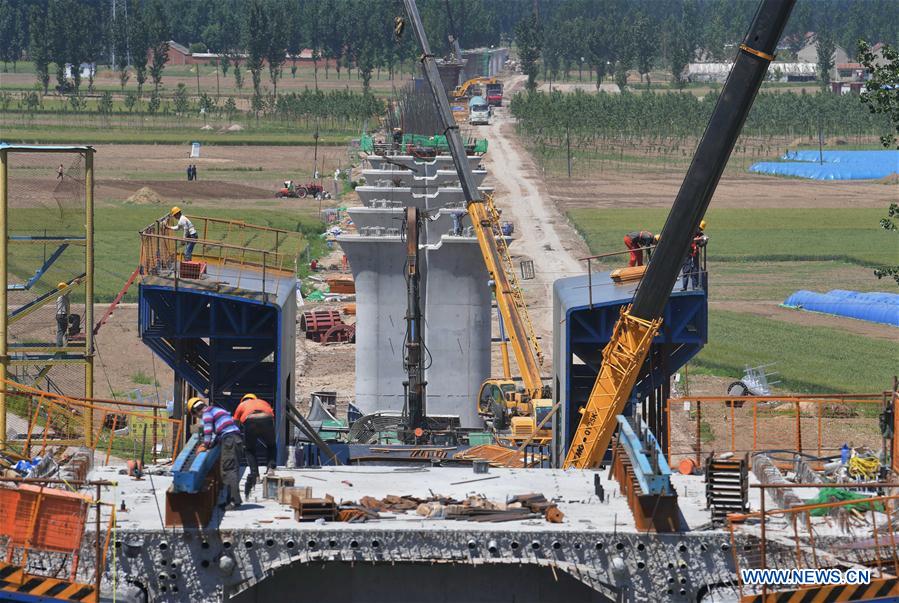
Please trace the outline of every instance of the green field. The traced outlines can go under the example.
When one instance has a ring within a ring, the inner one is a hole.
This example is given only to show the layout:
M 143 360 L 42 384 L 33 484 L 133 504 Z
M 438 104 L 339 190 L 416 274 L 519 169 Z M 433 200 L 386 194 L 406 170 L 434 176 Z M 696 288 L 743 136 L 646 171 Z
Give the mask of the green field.
M 207 145 L 302 146 L 312 146 L 316 143 L 313 137 L 314 130 L 295 128 L 265 128 L 223 133 L 213 130 L 200 130 L 202 124 L 186 124 L 180 127 L 174 127 L 178 122 L 173 119 L 173 125 L 166 127 L 130 127 L 126 126 L 114 127 L 103 126 L 98 116 L 94 126 L 81 126 L 61 128 L 53 125 L 35 125 L 27 127 L 3 127 L 0 131 L 0 140 L 7 143 L 36 144 L 184 144 L 199 142 Z M 352 137 L 360 135 L 357 130 L 321 131 L 318 145 L 345 146 Z
M 118 207 L 104 207 L 96 212 L 95 223 L 95 295 L 98 302 L 107 302 L 113 299 L 138 263 L 140 252 L 139 230 L 166 213 L 167 208 L 129 205 Z M 302 233 L 310 249 L 311 258 L 322 255 L 324 244 L 319 235 L 323 228 L 314 211 L 304 212 L 262 209 L 225 210 L 183 205 L 186 214 L 241 220 L 251 224 L 273 227 Z M 40 265 L 41 252 L 52 253 L 55 244 L 42 251 L 38 245 L 12 244 L 11 249 L 10 272 L 22 281 L 32 275 Z M 42 292 L 59 281 L 69 279 L 83 269 L 83 261 L 77 262 L 78 250 L 67 250 L 60 260 L 41 280 L 35 291 Z M 47 209 L 10 209 L 10 221 L 20 233 L 48 218 Z M 136 289 L 131 289 L 124 301 L 136 301 Z
M 874 278 L 871 267 L 879 263 L 896 263 L 899 252 L 894 234 L 878 228 L 885 209 L 718 209 L 707 212 L 708 253 L 710 292 L 709 342 L 692 363 L 699 371 L 735 379 L 742 375 L 744 367 L 774 362 L 782 384 L 778 385 L 781 390 L 812 393 L 881 391 L 895 372 L 899 355 L 894 341 L 867 337 L 841 329 L 804 325 L 715 308 L 714 302 L 766 301 L 778 304 L 798 289 L 825 291 L 837 288 L 872 291 L 895 291 L 892 280 Z M 595 254 L 620 250 L 624 232 L 644 229 L 659 233 L 668 212 L 663 208 L 638 209 L 572 210 L 568 215 Z M 604 267 L 621 267 L 627 256 L 609 258 Z
M 733 262 L 838 261 L 864 266 L 869 266 L 897 261 L 896 236 L 879 228 L 879 220 L 886 210 L 866 208 L 801 209 L 790 208 L 772 209 L 711 208 L 705 216 L 708 223 L 706 234 L 710 236 L 709 257 L 710 262 Z M 594 253 L 621 250 L 624 233 L 636 230 L 660 231 L 669 210 L 662 208 L 644 209 L 613 209 L 603 210 L 577 209 L 569 212 L 570 219 Z
M 825 393 L 870 393 L 883 391 L 889 387 L 899 359 L 895 342 L 858 336 L 838 329 L 805 326 L 728 311 L 712 311 L 709 320 L 709 342 L 692 364 L 713 374 L 739 377 L 747 364 L 754 366 L 776 362 L 774 369 L 783 383 L 776 385 L 779 389 L 794 392 Z

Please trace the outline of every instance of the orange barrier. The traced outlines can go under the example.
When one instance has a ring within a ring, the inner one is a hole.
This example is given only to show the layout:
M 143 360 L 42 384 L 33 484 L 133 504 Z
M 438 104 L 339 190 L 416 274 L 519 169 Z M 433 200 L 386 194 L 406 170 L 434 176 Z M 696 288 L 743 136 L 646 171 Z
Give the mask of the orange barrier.
M 78 555 L 81 545 L 90 498 L 78 493 L 21 483 L 17 489 L 0 488 L 0 508 L 2 512 L 0 519 L 0 534 L 8 538 L 6 563 L 11 563 L 15 548 L 23 549 L 25 555 L 32 550 L 47 551 L 74 555 L 71 576 L 73 580 L 77 571 Z
M 846 395 L 790 396 L 733 396 L 673 398 L 667 400 L 665 410 L 667 421 L 667 458 L 673 467 L 686 458 L 692 458 L 698 466 L 709 453 L 730 451 L 736 454 L 775 449 L 787 449 L 823 456 L 835 454 L 847 440 L 846 427 L 854 425 L 852 442 L 857 446 L 865 444 L 877 449 L 881 444 L 879 416 L 884 400 L 882 394 L 850 394 Z

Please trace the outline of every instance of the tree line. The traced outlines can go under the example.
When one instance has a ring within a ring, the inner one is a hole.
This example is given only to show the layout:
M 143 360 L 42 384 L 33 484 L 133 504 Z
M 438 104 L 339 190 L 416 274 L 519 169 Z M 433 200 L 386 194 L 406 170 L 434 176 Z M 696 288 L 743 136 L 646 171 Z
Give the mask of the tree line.
M 692 94 L 679 92 L 610 94 L 603 92 L 588 94 L 580 90 L 567 94 L 558 92 L 517 94 L 511 100 L 510 109 L 522 131 L 533 138 L 547 142 L 562 143 L 570 135 L 573 145 L 600 137 L 668 137 L 681 138 L 702 136 L 718 97 L 718 92 L 714 90 L 700 98 Z M 757 96 L 743 129 L 747 134 L 767 136 L 807 136 L 816 134 L 821 127 L 829 135 L 860 136 L 880 134 L 890 125 L 885 116 L 871 111 L 854 95 L 763 92 Z
M 342 71 L 356 69 L 366 89 L 375 70 L 391 71 L 419 55 L 413 36 L 393 37 L 392 18 L 403 11 L 398 1 L 342 0 L 55 0 L 0 0 L 0 61 L 13 65 L 26 57 L 35 63 L 38 81 L 46 91 L 53 75 L 60 90 L 81 88 L 80 73 L 67 78 L 63 65 L 87 63 L 107 64 L 119 71 L 123 86 L 133 74 L 140 92 L 149 80 L 157 91 L 163 75 L 169 39 L 223 55 L 220 66 L 223 76 L 230 70 L 239 88 L 248 72 L 256 96 L 268 84 L 274 92 L 286 66 L 295 72 L 296 64 L 285 57 L 310 48 L 318 76 L 318 62 L 322 62 L 326 79 L 333 64 L 339 78 Z M 600 80 L 610 75 L 622 83 L 631 69 L 646 77 L 652 69 L 664 69 L 677 76 L 696 55 L 712 60 L 731 60 L 758 3 L 754 0 L 421 0 L 417 2 L 434 51 L 449 55 L 448 35 L 455 34 L 464 48 L 515 43 L 532 84 L 540 67 L 549 78 L 586 71 Z M 858 38 L 899 45 L 899 4 L 893 0 L 799 0 L 785 31 L 782 51 L 797 52 L 806 42 L 805 32 L 817 32 L 823 52 L 838 44 L 854 57 Z

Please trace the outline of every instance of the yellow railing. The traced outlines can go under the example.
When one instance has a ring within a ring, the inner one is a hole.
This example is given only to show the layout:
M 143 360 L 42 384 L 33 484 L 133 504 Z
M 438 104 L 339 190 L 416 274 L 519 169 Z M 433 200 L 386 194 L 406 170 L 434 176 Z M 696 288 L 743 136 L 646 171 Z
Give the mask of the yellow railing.
M 278 293 L 284 276 L 292 276 L 296 274 L 298 256 L 305 247 L 305 240 L 299 233 L 237 221 L 198 216 L 190 216 L 199 237 L 191 240 L 166 228 L 170 218 L 166 216 L 150 224 L 140 231 L 141 244 L 140 265 L 142 275 L 178 279 L 196 280 L 199 276 L 193 267 L 181 265 L 189 245 L 192 252 L 191 259 L 210 265 L 220 266 L 237 279 L 232 285 L 239 287 L 254 283 L 248 288 L 257 289 L 261 287 L 263 293 Z

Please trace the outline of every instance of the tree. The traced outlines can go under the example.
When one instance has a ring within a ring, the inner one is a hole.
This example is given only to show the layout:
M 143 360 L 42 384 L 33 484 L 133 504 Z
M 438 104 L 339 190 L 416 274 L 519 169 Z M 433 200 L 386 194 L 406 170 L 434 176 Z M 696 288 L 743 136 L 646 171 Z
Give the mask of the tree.
M 645 75 L 647 88 L 650 86 L 650 71 L 658 49 L 657 44 L 657 39 L 652 35 L 650 21 L 642 12 L 637 14 L 631 30 L 633 45 L 633 56 L 636 67 L 642 79 Z
M 273 88 L 273 93 L 277 98 L 277 84 L 282 66 L 285 62 L 290 33 L 287 11 L 283 3 L 275 0 L 270 6 L 267 12 L 266 27 L 266 38 L 268 42 L 265 54 L 268 65 L 268 69 Z
M 874 113 L 886 115 L 892 124 L 894 131 L 881 136 L 881 142 L 885 148 L 896 144 L 899 149 L 899 51 L 888 45 L 882 45 L 881 50 L 882 62 L 878 60 L 868 43 L 863 40 L 859 40 L 857 53 L 860 62 L 871 75 L 860 97 L 861 101 Z
M 30 42 L 29 49 L 30 58 L 34 62 L 37 79 L 43 89 L 43 93 L 47 94 L 50 77 L 49 72 L 49 65 L 51 53 L 50 40 L 46 35 L 47 23 L 47 18 L 46 14 L 41 6 L 37 5 L 31 7 L 29 19 Z
M 830 82 L 830 73 L 834 66 L 835 41 L 832 32 L 826 26 L 817 32 L 816 41 L 817 63 L 819 74 L 819 79 L 822 89 L 826 90 Z
M 173 101 L 175 113 L 180 116 L 184 116 L 189 110 L 189 101 L 186 87 L 184 83 L 178 83 L 177 87 L 173 94 Z
M 515 28 L 515 39 L 518 49 L 522 70 L 528 76 L 527 89 L 532 92 L 536 91 L 537 85 L 536 79 L 538 74 L 537 63 L 540 57 L 542 42 L 540 28 L 536 14 L 533 13 L 519 21 Z
M 683 76 L 684 72 L 690 61 L 693 50 L 689 46 L 685 34 L 685 30 L 682 24 L 679 23 L 675 26 L 669 60 L 674 81 L 678 88 L 682 88 L 685 82 Z
M 247 15 L 244 33 L 244 45 L 247 51 L 246 68 L 251 72 L 254 94 L 258 98 L 261 94 L 261 75 L 263 64 L 270 46 L 268 38 L 268 16 L 266 3 L 262 0 L 250 0 L 247 4 Z
M 159 0 L 152 0 L 146 7 L 146 14 L 145 23 L 150 50 L 151 59 L 149 69 L 151 78 L 154 84 L 154 91 L 158 92 L 163 70 L 168 59 L 169 45 L 168 38 L 169 38 L 166 18 Z
M 111 42 L 114 58 L 115 67 L 119 74 L 119 81 L 122 93 L 124 93 L 125 87 L 130 77 L 128 70 L 128 32 L 126 16 L 123 11 L 117 11 L 114 19 L 111 24 Z
M 881 49 L 882 63 L 878 64 L 877 58 L 867 42 L 859 40 L 857 50 L 859 61 L 870 72 L 871 76 L 860 96 L 861 101 L 874 113 L 887 115 L 894 130 L 880 137 L 884 147 L 896 145 L 899 149 L 899 93 L 899 52 L 885 44 Z M 899 232 L 896 223 L 899 219 L 899 205 L 892 203 L 888 209 L 888 215 L 880 220 L 880 226 L 887 231 Z M 883 266 L 875 269 L 874 274 L 878 279 L 891 276 L 899 285 L 899 265 Z
M 132 64 L 138 85 L 138 96 L 142 95 L 143 86 L 146 81 L 150 47 L 150 41 L 141 7 L 139 0 L 131 0 L 128 7 L 129 23 L 128 21 L 129 46 Z M 159 103 L 157 94 L 157 109 Z
M 68 57 L 68 47 L 67 40 L 70 33 L 67 26 L 69 10 L 72 4 L 67 0 L 49 0 L 47 12 L 46 29 L 40 32 L 33 32 L 37 35 L 49 37 L 50 60 L 55 64 L 58 89 L 61 93 L 66 90 L 67 84 L 65 67 Z
M 20 38 L 17 32 L 17 28 L 20 27 L 20 15 L 21 9 L 8 0 L 0 0 L 0 59 L 4 64 L 4 71 L 6 68 L 6 63 L 12 62 L 15 70 L 15 64 L 18 60 L 22 49 L 19 45 Z

